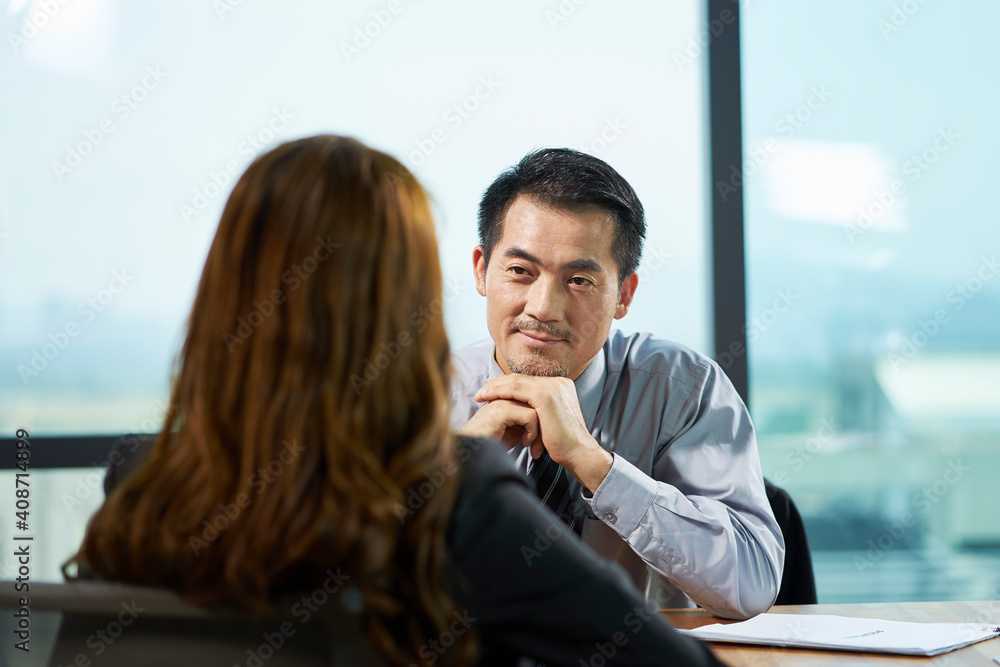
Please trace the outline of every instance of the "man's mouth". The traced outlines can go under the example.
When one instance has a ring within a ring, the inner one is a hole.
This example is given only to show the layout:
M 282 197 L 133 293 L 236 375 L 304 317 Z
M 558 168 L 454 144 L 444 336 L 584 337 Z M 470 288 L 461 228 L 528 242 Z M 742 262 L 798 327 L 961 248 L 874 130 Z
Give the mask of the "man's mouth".
M 523 330 L 519 330 L 518 333 L 527 342 L 531 344 L 544 346 L 551 345 L 564 341 L 565 339 L 549 337 L 537 332 L 527 332 Z

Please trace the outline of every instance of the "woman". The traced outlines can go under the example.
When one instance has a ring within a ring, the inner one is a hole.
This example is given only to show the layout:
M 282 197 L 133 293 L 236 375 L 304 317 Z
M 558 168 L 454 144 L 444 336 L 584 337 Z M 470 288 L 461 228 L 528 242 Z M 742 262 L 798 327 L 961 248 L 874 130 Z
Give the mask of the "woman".
M 612 664 L 716 664 L 708 651 L 644 610 L 643 601 L 618 570 L 592 556 L 537 501 L 496 443 L 454 438 L 449 432 L 449 348 L 441 311 L 441 276 L 428 197 L 413 176 L 394 159 L 345 137 L 319 136 L 283 144 L 252 162 L 228 200 L 199 285 L 172 392 L 169 416 L 146 462 L 117 484 L 93 519 L 75 561 L 79 569 L 105 579 L 167 587 L 196 602 L 233 604 L 265 612 L 289 590 L 314 587 L 331 567 L 340 566 L 364 596 L 367 641 L 390 665 L 475 664 L 481 659 L 526 655 L 553 665 L 586 662 L 615 631 L 623 633 Z M 427 649 L 460 616 L 476 619 L 445 652 Z M 240 509 L 223 530 L 209 530 L 213 516 L 235 504 Z

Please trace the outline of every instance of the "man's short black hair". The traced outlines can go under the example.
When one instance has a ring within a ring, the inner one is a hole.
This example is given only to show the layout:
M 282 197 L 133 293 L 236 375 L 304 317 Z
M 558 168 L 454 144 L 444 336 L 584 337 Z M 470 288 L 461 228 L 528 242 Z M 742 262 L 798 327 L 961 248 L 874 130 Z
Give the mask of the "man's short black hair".
M 529 196 L 544 205 L 571 210 L 594 206 L 611 213 L 616 226 L 612 244 L 612 254 L 619 268 L 619 285 L 638 268 L 646 229 L 643 207 L 634 190 L 622 176 L 603 160 L 569 148 L 547 148 L 530 152 L 513 167 L 503 172 L 486 190 L 480 203 L 478 228 L 487 266 L 503 231 L 503 220 L 508 209 L 519 195 Z

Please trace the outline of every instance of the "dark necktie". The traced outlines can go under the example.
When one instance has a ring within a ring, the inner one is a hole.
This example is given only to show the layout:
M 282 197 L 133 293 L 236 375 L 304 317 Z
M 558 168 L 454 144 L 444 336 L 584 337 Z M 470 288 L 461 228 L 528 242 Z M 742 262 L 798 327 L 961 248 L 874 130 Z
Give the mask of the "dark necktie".
M 565 523 L 578 534 L 582 534 L 583 520 L 583 514 L 578 502 L 574 500 L 574 494 L 579 494 L 579 485 L 563 467 L 553 461 L 546 450 L 538 459 L 533 461 L 530 475 L 535 482 L 536 492 L 543 503 L 550 509 Z

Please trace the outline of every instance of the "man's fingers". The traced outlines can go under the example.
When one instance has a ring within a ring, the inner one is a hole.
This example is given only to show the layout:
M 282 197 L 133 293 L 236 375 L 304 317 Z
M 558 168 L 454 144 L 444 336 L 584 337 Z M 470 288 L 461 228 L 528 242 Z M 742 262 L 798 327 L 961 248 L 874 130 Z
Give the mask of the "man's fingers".
M 533 393 L 531 389 L 533 383 L 518 375 L 514 374 L 491 378 L 474 396 L 475 401 L 493 401 L 499 399 L 515 400 L 530 404 Z
M 485 387 L 475 396 L 475 400 L 479 402 L 486 401 L 490 402 L 503 399 L 509 400 L 513 400 L 528 404 L 531 404 L 532 395 L 527 392 L 523 386 L 501 385 L 499 386 Z
M 537 414 L 532 408 L 511 402 L 490 403 L 497 406 L 498 416 L 506 427 L 501 439 L 510 446 L 521 444 L 528 446 L 535 442 L 540 442 L 540 432 Z
M 493 403 L 497 408 L 498 418 L 504 423 L 507 428 L 518 427 L 523 429 L 523 441 L 531 442 L 538 438 L 539 430 L 537 414 L 533 408 L 508 402 L 503 403 Z
M 511 446 L 521 443 L 529 444 L 539 439 L 540 431 L 538 417 L 534 409 L 526 404 L 512 400 L 500 399 L 491 401 L 477 412 L 458 433 L 461 435 L 492 438 L 503 441 Z

